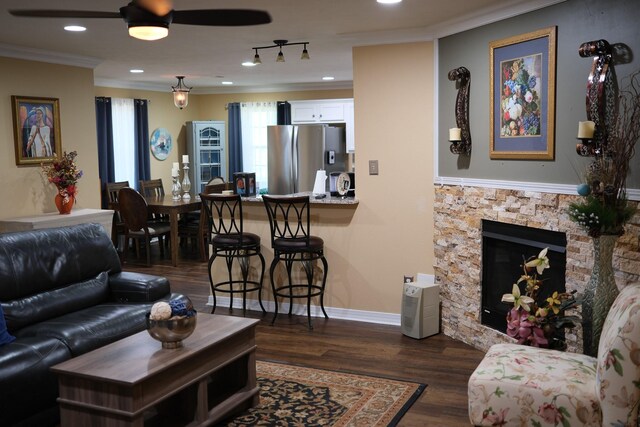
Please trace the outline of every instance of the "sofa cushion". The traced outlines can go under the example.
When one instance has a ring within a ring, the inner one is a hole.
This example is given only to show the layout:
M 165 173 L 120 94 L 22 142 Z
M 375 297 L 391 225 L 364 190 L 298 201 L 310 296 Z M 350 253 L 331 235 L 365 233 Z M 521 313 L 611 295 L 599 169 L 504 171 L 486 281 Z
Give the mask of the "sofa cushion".
M 100 224 L 83 224 L 74 226 L 0 234 L 0 301 L 11 301 L 48 291 L 66 285 L 80 282 L 96 276 L 102 272 L 117 273 L 121 271 L 119 256 L 109 237 Z
M 67 314 L 22 328 L 16 334 L 17 338 L 32 336 L 43 336 L 54 337 L 65 343 L 69 348 L 73 356 L 77 356 L 146 329 L 145 315 L 150 309 L 153 303 L 145 304 L 133 304 L 105 303 Z
M 548 426 L 561 425 L 600 426 L 601 416 L 595 384 L 596 359 L 589 356 L 513 344 L 496 344 L 491 347 L 480 364 L 471 376 L 468 383 L 469 413 L 471 424 L 478 426 L 505 425 L 525 425 Z
M 57 339 L 48 337 L 29 337 L 19 339 L 0 348 L 0 401 L 3 409 L 1 417 L 1 424 L 9 426 L 23 421 L 44 408 L 55 408 L 58 391 L 57 377 L 50 372 L 50 367 L 62 362 L 71 358 L 71 354 L 66 345 Z M 46 425 L 31 423 L 27 425 Z
M 14 333 L 18 330 L 29 325 L 36 323 L 108 301 L 110 294 L 108 286 L 108 275 L 105 271 L 94 278 L 78 283 L 12 301 L 0 303 L 4 311 L 8 329 Z

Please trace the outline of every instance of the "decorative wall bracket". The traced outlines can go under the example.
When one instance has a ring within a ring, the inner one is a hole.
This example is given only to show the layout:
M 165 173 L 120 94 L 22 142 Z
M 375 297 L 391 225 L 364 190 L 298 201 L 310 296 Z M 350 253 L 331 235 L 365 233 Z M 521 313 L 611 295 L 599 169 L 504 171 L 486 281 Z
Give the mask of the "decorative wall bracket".
M 454 154 L 461 154 L 470 155 L 472 146 L 469 125 L 469 102 L 470 80 L 470 74 L 469 70 L 461 66 L 448 72 L 448 80 L 455 81 L 458 91 L 456 99 L 455 112 L 456 122 L 457 128 L 450 129 L 449 139 L 452 143 L 449 150 Z
M 616 116 L 616 109 L 618 94 L 617 85 L 613 69 L 612 48 L 606 40 L 602 39 L 583 43 L 579 49 L 579 56 L 584 57 L 593 57 L 592 67 L 587 80 L 586 101 L 586 110 L 588 121 L 580 123 L 578 137 L 582 142 L 577 144 L 576 151 L 581 156 L 599 157 L 605 155 L 609 155 L 608 140 L 614 129 Z

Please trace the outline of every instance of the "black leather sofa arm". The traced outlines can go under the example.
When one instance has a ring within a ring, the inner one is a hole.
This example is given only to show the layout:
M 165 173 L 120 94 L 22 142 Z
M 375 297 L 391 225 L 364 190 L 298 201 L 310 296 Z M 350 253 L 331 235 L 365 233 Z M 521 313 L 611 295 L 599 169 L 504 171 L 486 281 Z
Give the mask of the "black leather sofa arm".
M 164 277 L 140 273 L 128 272 L 120 272 L 109 276 L 109 285 L 112 297 L 115 301 L 124 303 L 129 302 L 133 303 L 150 302 L 156 301 L 170 295 L 170 285 L 168 279 Z

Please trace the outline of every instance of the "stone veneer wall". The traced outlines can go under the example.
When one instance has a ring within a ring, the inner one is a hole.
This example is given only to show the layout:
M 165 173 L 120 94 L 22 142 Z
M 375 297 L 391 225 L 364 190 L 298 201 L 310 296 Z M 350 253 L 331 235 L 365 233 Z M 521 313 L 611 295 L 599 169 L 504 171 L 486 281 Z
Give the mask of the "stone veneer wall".
M 512 190 L 444 185 L 435 185 L 434 219 L 435 275 L 440 287 L 442 306 L 442 332 L 446 335 L 462 341 L 485 351 L 494 343 L 512 341 L 509 337 L 480 323 L 481 295 L 481 220 L 485 219 L 567 233 L 566 289 L 581 293 L 589 279 L 592 267 L 593 249 L 591 238 L 569 218 L 566 212 L 569 203 L 576 200 L 578 196 Z M 636 214 L 626 228 L 626 232 L 617 242 L 613 262 L 618 287 L 640 280 L 640 212 Z M 581 328 L 577 327 L 567 334 L 568 350 L 582 352 Z

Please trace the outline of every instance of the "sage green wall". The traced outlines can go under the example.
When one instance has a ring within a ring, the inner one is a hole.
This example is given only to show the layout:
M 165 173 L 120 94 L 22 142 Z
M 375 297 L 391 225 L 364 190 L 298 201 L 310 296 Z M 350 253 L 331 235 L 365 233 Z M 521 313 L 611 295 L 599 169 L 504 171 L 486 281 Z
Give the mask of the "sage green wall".
M 439 99 L 438 104 L 439 148 L 438 163 L 440 176 L 568 184 L 578 183 L 588 159 L 580 158 L 575 151 L 578 121 L 586 120 L 585 101 L 586 83 L 593 59 L 578 56 L 578 47 L 585 41 L 605 39 L 612 44 L 626 44 L 632 52 L 630 63 L 615 63 L 615 70 L 623 88 L 623 78 L 640 69 L 640 0 L 569 0 L 562 3 L 506 20 L 440 39 L 438 43 L 439 56 L 438 77 Z M 490 79 L 489 42 L 544 28 L 557 25 L 555 161 L 509 160 L 489 160 L 489 85 Z M 473 146 L 472 156 L 468 162 L 449 151 L 448 129 L 455 126 L 455 84 L 447 79 L 448 70 L 464 65 L 471 72 L 470 109 L 470 124 Z M 640 188 L 639 154 L 635 155 L 630 179 L 627 183 L 628 188 Z

